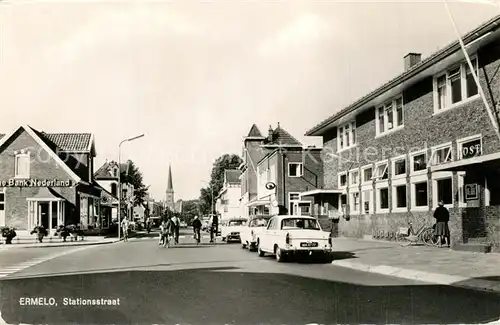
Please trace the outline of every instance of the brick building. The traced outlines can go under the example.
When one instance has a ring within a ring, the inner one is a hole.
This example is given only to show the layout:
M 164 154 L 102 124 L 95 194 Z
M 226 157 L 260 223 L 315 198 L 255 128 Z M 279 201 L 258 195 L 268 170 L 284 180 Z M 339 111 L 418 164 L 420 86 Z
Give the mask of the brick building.
M 331 193 L 323 193 L 326 209 L 345 214 L 338 225 L 342 234 L 355 237 L 372 236 L 379 238 L 394 238 L 398 228 L 406 225 L 410 219 L 417 225 L 434 223 L 432 214 L 439 200 L 444 200 L 451 213 L 450 225 L 454 247 L 461 247 L 474 243 L 498 247 L 499 238 L 498 234 L 500 197 L 499 176 L 500 143 L 493 126 L 499 121 L 497 109 L 500 96 L 500 32 L 497 28 L 500 18 L 496 17 L 466 35 L 463 39 L 489 104 L 494 110 L 493 119 L 490 119 L 459 43 L 455 42 L 422 61 L 419 54 L 411 53 L 404 57 L 405 72 L 309 130 L 306 135 L 323 137 L 324 183 Z
M 3 135 L 0 140 L 0 225 L 13 226 L 20 230 L 30 231 L 34 226 L 41 224 L 48 229 L 55 229 L 62 224 L 81 224 L 85 229 L 93 227 L 99 224 L 99 207 L 101 191 L 98 185 L 93 182 L 93 162 L 96 154 L 93 135 L 89 133 L 50 133 L 40 132 L 29 126 L 20 126 L 8 135 Z
M 263 136 L 255 124 L 253 125 L 248 135 L 244 140 L 243 153 L 243 162 L 240 167 L 241 173 L 241 190 L 242 194 L 241 205 L 243 207 L 242 216 L 277 214 L 300 214 L 309 215 L 314 214 L 314 208 L 310 199 L 300 199 L 300 193 L 322 187 L 323 173 L 321 158 L 321 148 L 305 147 L 278 124 L 276 129 L 269 128 L 267 137 Z M 265 186 L 270 184 L 274 184 L 273 188 Z

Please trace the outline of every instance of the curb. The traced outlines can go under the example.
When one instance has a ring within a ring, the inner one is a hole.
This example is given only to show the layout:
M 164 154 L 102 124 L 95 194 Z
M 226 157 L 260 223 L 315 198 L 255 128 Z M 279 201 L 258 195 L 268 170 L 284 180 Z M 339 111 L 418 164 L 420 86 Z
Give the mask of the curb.
M 489 292 L 500 293 L 500 282 L 472 278 L 438 273 L 428 272 L 383 265 L 371 265 L 343 260 L 338 260 L 331 263 L 333 265 L 352 269 L 360 271 L 395 277 L 425 282 L 435 284 L 443 285 Z
M 35 248 L 41 248 L 64 247 L 68 247 L 87 246 L 107 244 L 115 243 L 119 241 L 119 240 L 108 240 L 106 241 L 84 242 L 75 244 L 70 244 L 70 245 L 62 243 L 50 244 L 46 245 L 42 244 L 16 244 L 8 245 L 4 244 L 0 246 L 0 250 L 18 249 Z M 120 240 L 121 242 L 123 239 Z

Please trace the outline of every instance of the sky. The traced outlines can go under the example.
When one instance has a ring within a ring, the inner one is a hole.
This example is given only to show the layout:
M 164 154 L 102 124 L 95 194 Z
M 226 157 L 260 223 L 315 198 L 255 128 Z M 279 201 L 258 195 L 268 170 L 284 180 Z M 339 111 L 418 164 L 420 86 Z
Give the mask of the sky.
M 133 1 L 81 2 L 67 1 L 1 1 L 0 9 L 0 133 L 8 133 L 23 123 L 45 132 L 90 132 L 94 134 L 97 152 L 96 166 L 118 158 L 118 145 L 121 140 L 145 133 L 145 137 L 122 145 L 122 160 L 131 159 L 140 169 L 153 197 L 164 200 L 169 167 L 171 163 L 176 200 L 198 198 L 200 189 L 209 179 L 214 159 L 226 153 L 241 154 L 243 138 L 255 122 L 264 134 L 269 127 L 279 124 L 296 137 L 308 143 L 303 134 L 310 128 L 402 72 L 404 56 L 410 52 L 422 53 L 422 59 L 457 39 L 443 2 L 435 1 L 277 1 Z M 499 13 L 500 9 L 494 6 L 450 1 L 450 7 L 462 35 Z

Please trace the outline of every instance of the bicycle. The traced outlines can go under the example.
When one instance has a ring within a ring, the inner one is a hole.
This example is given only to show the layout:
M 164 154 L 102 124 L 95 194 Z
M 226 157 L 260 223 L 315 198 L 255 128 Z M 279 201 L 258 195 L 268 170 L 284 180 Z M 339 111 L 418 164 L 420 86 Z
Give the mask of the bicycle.
M 396 236 L 396 241 L 402 246 L 408 246 L 412 244 L 416 244 L 421 243 L 428 246 L 436 246 L 437 242 L 434 235 L 434 226 L 429 226 L 425 223 L 415 232 L 413 224 L 410 220 L 408 223 L 408 227 L 399 227 L 399 230 Z

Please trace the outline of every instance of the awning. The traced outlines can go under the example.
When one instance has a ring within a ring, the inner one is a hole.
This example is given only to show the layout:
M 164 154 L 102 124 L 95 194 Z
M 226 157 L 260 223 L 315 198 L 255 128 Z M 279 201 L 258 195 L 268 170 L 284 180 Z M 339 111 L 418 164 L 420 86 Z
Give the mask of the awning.
M 312 196 L 326 194 L 340 194 L 344 193 L 344 191 L 339 189 L 314 189 L 316 190 L 305 191 L 307 192 L 303 192 L 299 195 L 302 197 L 307 196 Z
M 40 187 L 38 193 L 34 196 L 30 198 L 27 198 L 28 201 L 65 201 L 65 200 L 60 194 L 56 192 L 52 189 L 48 187 Z
M 487 154 L 489 155 L 472 157 L 472 158 L 463 159 L 442 164 L 430 167 L 432 172 L 441 171 L 463 171 L 470 167 L 482 165 L 481 166 L 495 165 L 500 168 L 500 153 Z
M 256 200 L 247 203 L 246 206 L 250 207 L 255 206 L 269 205 L 272 203 L 268 200 Z

